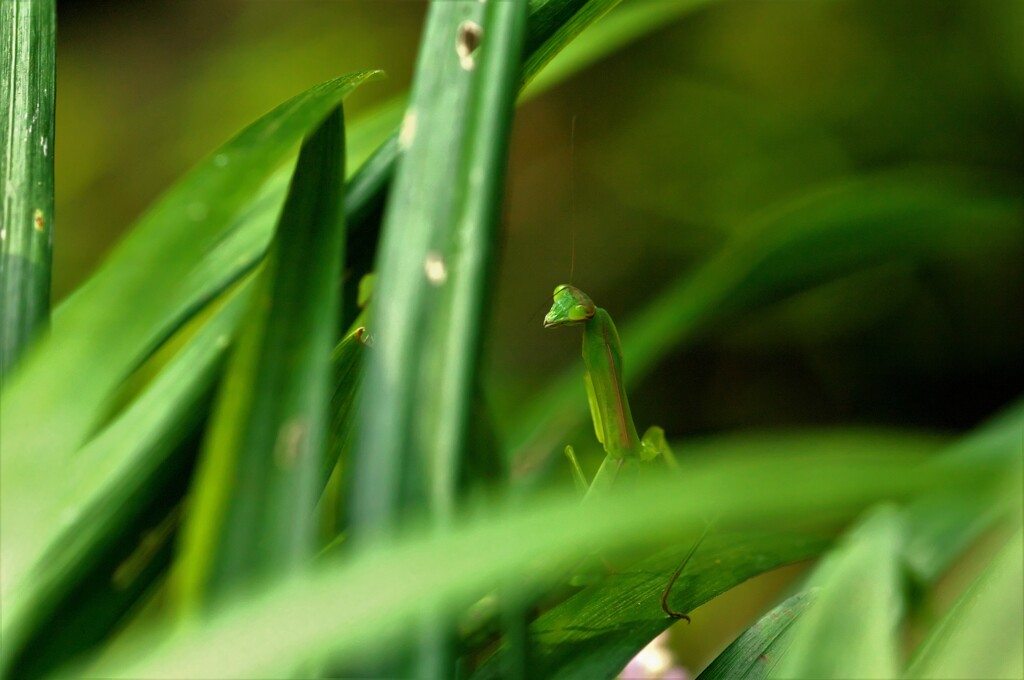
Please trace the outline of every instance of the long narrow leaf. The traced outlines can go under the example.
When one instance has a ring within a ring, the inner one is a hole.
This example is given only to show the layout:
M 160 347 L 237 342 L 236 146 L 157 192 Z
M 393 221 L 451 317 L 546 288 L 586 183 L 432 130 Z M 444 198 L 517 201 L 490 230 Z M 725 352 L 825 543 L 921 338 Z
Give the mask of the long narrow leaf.
M 54 137 L 56 27 L 55 0 L 19 0 L 0 3 L 0 138 L 4 147 L 0 159 L 0 185 L 4 195 L 0 207 L 0 381 L 9 372 L 29 341 L 49 322 L 51 252 L 54 221 L 54 172 L 53 159 Z
M 443 518 L 452 515 L 456 484 L 464 452 L 473 376 L 478 360 L 485 301 L 493 258 L 508 136 L 526 14 L 525 2 L 481 4 L 468 1 L 432 3 L 414 87 L 400 142 L 406 148 L 387 207 L 371 327 L 380 329 L 376 351 L 369 365 L 360 439 L 357 447 L 353 509 L 354 529 L 365 532 L 392 525 L 405 505 L 426 503 Z
M 351 531 L 360 538 L 391 529 L 409 509 L 427 506 L 440 527 L 448 526 L 454 515 L 467 453 L 470 415 L 493 271 L 508 147 L 528 9 L 526 0 L 486 3 L 444 0 L 431 3 L 412 93 L 398 143 L 404 150 L 389 197 L 378 260 L 376 302 L 372 311 L 371 327 L 380 329 L 378 346 L 369 363 L 355 459 Z M 417 674 L 425 679 L 454 673 L 451 636 L 443 619 L 434 618 L 424 625 Z
M 344 236 L 344 125 L 340 107 L 304 142 L 268 260 L 223 382 L 189 509 L 179 573 L 183 608 L 193 609 L 249 582 L 284 573 L 309 561 L 315 546 L 314 504 L 320 490 L 326 441 L 330 351 L 338 331 L 336 312 Z

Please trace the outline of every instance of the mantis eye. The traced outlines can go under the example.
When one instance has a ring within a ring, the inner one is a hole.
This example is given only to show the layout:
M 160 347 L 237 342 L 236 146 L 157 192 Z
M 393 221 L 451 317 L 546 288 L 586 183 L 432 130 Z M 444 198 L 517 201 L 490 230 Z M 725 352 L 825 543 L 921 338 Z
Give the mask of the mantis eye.
M 556 296 L 562 291 L 568 287 L 568 284 L 558 284 L 554 290 L 552 296 Z
M 577 321 L 585 320 L 591 316 L 588 312 L 590 311 L 585 305 L 575 305 L 569 310 L 568 315 L 570 320 Z

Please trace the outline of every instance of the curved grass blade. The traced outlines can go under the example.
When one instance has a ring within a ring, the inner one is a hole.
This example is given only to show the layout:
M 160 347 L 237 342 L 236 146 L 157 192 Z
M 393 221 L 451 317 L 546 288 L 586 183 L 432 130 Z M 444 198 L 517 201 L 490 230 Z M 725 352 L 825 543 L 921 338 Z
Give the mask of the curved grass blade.
M 980 467 L 941 471 L 892 456 L 851 459 L 826 455 L 814 458 L 786 457 L 765 461 L 752 458 L 691 462 L 687 477 L 648 479 L 583 509 L 572 491 L 513 510 L 482 511 L 444 533 L 426 531 L 408 534 L 404 540 L 370 547 L 342 561 L 324 562 L 323 568 L 267 589 L 248 593 L 188 629 L 165 630 L 139 643 L 134 653 L 89 670 L 90 675 L 104 677 L 265 677 L 281 673 L 304 661 L 314 662 L 333 655 L 349 659 L 387 649 L 418 617 L 418 606 L 460 609 L 511 579 L 543 581 L 542 573 L 562 572 L 559 566 L 597 550 L 608 551 L 678 540 L 678 536 L 700 531 L 707 513 L 717 516 L 723 530 L 755 529 L 767 525 L 781 527 L 841 521 L 871 503 L 948 485 L 962 493 L 982 493 L 993 481 L 994 471 Z M 786 494 L 776 492 L 785 482 Z
M 115 582 L 114 575 L 132 553 L 139 538 L 162 521 L 170 507 L 178 503 L 193 462 L 198 437 L 210 398 L 210 390 L 220 369 L 223 356 L 248 300 L 250 287 L 242 286 L 224 303 L 127 408 L 73 457 L 64 472 L 69 482 L 69 494 L 59 500 L 60 526 L 50 528 L 52 538 L 21 588 L 4 600 L 3 645 L 0 649 L 0 674 L 34 678 L 99 640 L 142 593 L 151 577 L 165 565 L 170 552 L 153 555 L 143 574 Z
M 922 643 L 904 677 L 913 678 L 1024 678 L 1024 534 L 1018 529 L 1010 538 L 1003 549 L 933 629 L 926 640 Z
M 627 383 L 634 386 L 672 349 L 693 339 L 713 323 L 721 323 L 743 312 L 777 301 L 793 293 L 887 261 L 922 261 L 970 248 L 979 243 L 1001 243 L 1018 250 L 1024 245 L 1018 225 L 1024 210 L 1024 200 L 1013 194 L 989 189 L 976 177 L 925 169 L 903 169 L 827 184 L 754 217 L 740 232 L 741 237 L 680 278 L 621 327 Z M 587 415 L 586 404 L 580 400 L 577 370 L 569 369 L 529 403 L 507 430 L 506 448 L 516 459 L 517 475 L 529 478 L 551 458 L 566 431 L 581 424 Z
M 666 616 L 660 607 L 660 598 L 670 575 L 691 546 L 683 544 L 610 575 L 541 615 L 530 625 L 531 677 L 583 679 L 614 676 L 649 642 L 678 621 Z M 778 567 L 819 555 L 831 542 L 826 536 L 806 533 L 760 531 L 751 533 L 729 532 L 709 534 L 687 565 L 672 591 L 672 608 L 682 611 L 690 611 L 752 577 Z M 501 677 L 503 649 L 474 675 L 474 680 Z
M 55 86 L 56 19 L 55 0 L 20 0 L 0 3 L 0 138 L 4 147 L 0 159 L 0 186 L 4 189 L 0 206 L 0 309 L 0 381 L 7 375 L 30 340 L 49 323 L 51 252 L 54 217 L 54 169 L 53 165 Z
M 313 505 L 320 490 L 326 438 L 330 351 L 337 333 L 336 312 L 344 236 L 344 122 L 339 107 L 304 142 L 271 250 L 219 393 L 215 414 L 204 448 L 185 527 L 177 594 L 185 611 L 196 610 L 234 588 L 261 579 L 276 577 L 308 562 L 315 549 Z
M 1000 519 L 1018 510 L 1001 498 L 959 497 L 936 493 L 917 499 L 907 508 L 908 534 L 903 556 L 913 575 L 921 582 L 927 583 L 936 580 L 970 544 Z M 1008 484 L 1015 485 L 1008 497 L 1024 498 L 1021 468 L 1024 461 L 1024 401 L 1019 400 L 943 452 L 942 460 L 947 464 L 957 465 L 966 462 L 991 462 L 1006 466 Z
M 788 649 L 791 638 L 792 623 L 813 603 L 817 590 L 812 589 L 794 595 L 775 607 L 734 641 L 698 676 L 697 680 L 763 680 Z
M 770 673 L 772 678 L 891 678 L 896 676 L 899 666 L 899 626 L 904 610 L 900 559 L 905 528 L 903 519 L 896 507 L 886 506 L 874 511 L 854 528 L 839 546 L 832 551 L 817 568 L 810 582 L 821 588 L 815 602 L 795 625 L 789 650 Z
M 166 310 L 175 308 L 190 291 L 186 282 L 207 251 L 216 248 L 226 235 L 233 217 L 257 192 L 267 175 L 286 157 L 294 144 L 351 90 L 375 74 L 367 72 L 332 80 L 297 96 L 254 123 L 201 164 L 150 209 L 62 313 L 61 328 L 35 347 L 6 387 L 0 407 L 0 436 L 5 454 L 0 461 L 0 520 L 5 542 L 0 571 L 2 591 L 5 598 L 20 581 L 57 524 L 54 510 L 65 490 L 53 485 L 62 478 L 62 466 L 97 424 L 117 385 L 170 329 Z

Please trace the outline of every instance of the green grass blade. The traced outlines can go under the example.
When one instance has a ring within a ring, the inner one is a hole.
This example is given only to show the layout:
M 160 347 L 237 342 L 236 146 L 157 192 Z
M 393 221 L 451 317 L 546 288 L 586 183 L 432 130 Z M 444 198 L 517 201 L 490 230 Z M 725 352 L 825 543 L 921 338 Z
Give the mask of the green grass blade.
M 534 0 L 531 4 L 530 33 L 527 39 L 526 52 L 522 73 L 522 84 L 527 84 L 561 51 L 589 26 L 600 19 L 621 2 L 621 0 L 588 0 L 584 2 L 559 0 Z
M 932 494 L 917 500 L 907 508 L 908 534 L 904 557 L 914 576 L 926 583 L 936 580 L 964 550 L 999 519 L 1014 512 L 1014 507 L 999 499 L 971 497 L 952 497 L 942 494 Z M 943 453 L 944 460 L 951 464 L 989 461 L 1006 466 L 1008 484 L 1015 485 L 1009 497 L 1023 498 L 1021 468 L 1024 459 L 1024 402 L 1019 400 Z
M 1018 222 L 1024 213 L 1024 202 L 1018 194 L 987 188 L 981 177 L 913 168 L 884 172 L 818 187 L 756 216 L 738 232 L 742 235 L 680 278 L 654 300 L 620 325 L 627 385 L 637 385 L 669 351 L 694 338 L 714 322 L 722 323 L 748 310 L 757 309 L 797 292 L 884 262 L 926 261 L 974 247 L 979 243 L 1003 243 L 1008 248 L 1020 249 L 1022 237 Z M 506 448 L 515 456 L 519 474 L 528 475 L 557 450 L 566 430 L 582 423 L 587 414 L 576 368 L 569 368 L 521 411 L 507 429 Z
M 74 456 L 63 473 L 69 483 L 57 509 L 63 523 L 51 529 L 52 539 L 32 569 L 32 576 L 4 602 L 0 675 L 35 676 L 59 664 L 104 636 L 147 584 L 148 572 L 133 579 L 115 581 L 114 574 L 134 550 L 139 538 L 161 521 L 167 510 L 165 498 L 182 495 L 182 476 L 191 468 L 196 446 L 196 425 L 204 420 L 212 385 L 220 369 L 225 350 L 248 301 L 249 287 L 242 287 L 224 303 L 139 395 L 136 400 Z M 152 567 L 161 562 L 154 557 Z
M 794 595 L 775 607 L 734 641 L 698 676 L 698 680 L 763 680 L 788 649 L 791 638 L 792 624 L 813 602 L 817 591 L 812 589 Z
M 328 435 L 328 446 L 322 469 L 323 492 L 319 502 L 321 544 L 328 545 L 337 540 L 347 523 L 348 481 L 351 475 L 351 451 L 354 444 L 366 358 L 371 340 L 364 327 L 360 326 L 351 331 L 335 348 L 332 357 L 334 381 L 329 410 L 331 420 Z
M 329 443 L 329 452 L 324 461 L 322 481 L 326 482 L 335 466 L 352 445 L 359 404 L 358 396 L 363 382 L 365 358 L 370 340 L 364 327 L 359 327 L 349 334 L 338 343 L 332 355 L 332 363 L 334 376 L 330 407 L 331 421 Z
M 203 452 L 184 534 L 178 595 L 184 609 L 191 611 L 248 582 L 274 577 L 306 564 L 315 550 L 314 505 L 322 485 L 328 415 L 330 352 L 338 332 L 336 313 L 344 237 L 344 121 L 339 107 L 304 142 L 267 262 L 220 390 L 214 418 Z
M 417 620 L 420 607 L 463 608 L 501 583 L 513 580 L 542 582 L 544 571 L 562 573 L 563 565 L 597 550 L 611 552 L 633 546 L 663 544 L 700 531 L 708 513 L 717 516 L 723 531 L 837 522 L 882 498 L 897 498 L 947 484 L 963 493 L 980 493 L 993 482 L 994 471 L 983 468 L 938 471 L 895 456 L 862 457 L 855 460 L 825 454 L 814 458 L 784 457 L 768 461 L 751 458 L 691 462 L 687 477 L 650 479 L 582 508 L 573 490 L 521 508 L 479 512 L 445 533 L 426 531 L 408 535 L 404 540 L 372 547 L 295 580 L 245 596 L 189 630 L 163 631 L 137 645 L 137 652 L 89 670 L 90 675 L 104 677 L 266 677 L 284 672 L 298 663 L 338 655 L 343 659 L 390 649 L 398 633 Z
M 905 676 L 909 678 L 977 678 L 1008 679 L 1024 677 L 1024 534 L 1018 529 L 1010 538 L 1003 549 L 940 621 L 920 647 Z
M 208 250 L 215 249 L 225 236 L 234 215 L 254 197 L 269 173 L 285 158 L 304 133 L 311 129 L 351 90 L 375 74 L 363 73 L 339 78 L 306 91 L 252 124 L 192 171 L 147 212 L 63 313 L 61 327 L 32 350 L 6 387 L 0 407 L 0 436 L 5 454 L 0 461 L 0 523 L 5 543 L 2 559 L 2 594 L 6 597 L 18 583 L 58 524 L 53 512 L 61 494 L 51 483 L 62 478 L 62 467 L 100 419 L 116 386 L 170 329 L 166 309 L 173 309 L 190 290 L 185 282 Z
M 814 604 L 795 624 L 790 648 L 771 673 L 771 677 L 788 678 L 891 678 L 896 676 L 899 666 L 899 627 L 904 611 L 900 558 L 905 527 L 902 516 L 895 507 L 887 506 L 873 512 L 853 529 L 840 546 L 833 550 L 816 570 L 811 582 L 821 588 Z
M 392 527 L 405 508 L 428 506 L 440 518 L 450 518 L 455 506 L 456 484 L 463 461 L 472 392 L 497 231 L 506 155 L 526 14 L 525 3 L 436 2 L 431 5 L 414 88 L 400 141 L 405 148 L 386 211 L 370 330 L 381 329 L 369 366 L 360 435 L 356 450 L 353 510 L 354 531 L 367 532 Z
M 441 528 L 453 520 L 466 464 L 472 402 L 494 265 L 512 114 L 517 92 L 528 5 L 525 0 L 486 4 L 445 0 L 431 3 L 410 101 L 398 142 L 403 150 L 385 211 L 370 329 L 380 328 L 378 346 L 370 358 L 354 466 L 351 521 L 352 535 L 362 538 L 393 529 L 407 511 L 426 507 Z M 427 612 L 417 662 L 418 677 L 445 677 L 454 673 L 450 626 Z
M 55 0 L 19 0 L 0 3 L 0 138 L 4 147 L 0 159 L 0 184 L 3 188 L 3 199 L 0 205 L 0 327 L 0 380 L 7 375 L 30 340 L 49 322 L 51 254 L 54 222 L 54 167 L 53 163 L 55 92 L 56 17 Z
M 531 677 L 579 678 L 611 677 L 620 672 L 629 660 L 659 634 L 677 622 L 661 611 L 660 598 L 671 574 L 691 546 L 683 544 L 612 574 L 541 615 L 530 625 Z M 680 611 L 691 611 L 720 594 L 756 575 L 781 566 L 819 555 L 829 544 L 829 538 L 808 534 L 759 531 L 750 533 L 730 532 L 709 534 L 690 561 L 671 592 L 672 609 Z M 501 677 L 503 649 L 474 676 L 474 680 Z

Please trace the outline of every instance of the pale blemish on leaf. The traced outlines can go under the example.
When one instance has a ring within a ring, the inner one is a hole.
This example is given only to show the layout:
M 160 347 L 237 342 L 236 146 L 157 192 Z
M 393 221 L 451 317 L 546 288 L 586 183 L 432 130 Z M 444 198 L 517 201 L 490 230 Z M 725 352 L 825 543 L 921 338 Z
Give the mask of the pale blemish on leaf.
M 45 229 L 45 221 L 43 211 L 37 208 L 34 213 L 34 227 L 37 232 L 43 232 Z
M 287 422 L 280 428 L 275 447 L 274 457 L 277 464 L 285 470 L 291 468 L 299 458 L 307 435 L 308 427 L 307 423 L 301 419 L 294 419 Z
M 415 137 L 417 116 L 415 112 L 410 110 L 405 113 L 402 124 L 399 136 L 399 144 L 402 149 L 406 149 L 410 148 Z
M 435 286 L 443 285 L 448 278 L 447 267 L 441 254 L 435 251 L 429 251 L 424 261 L 424 271 L 427 278 L 430 283 Z

